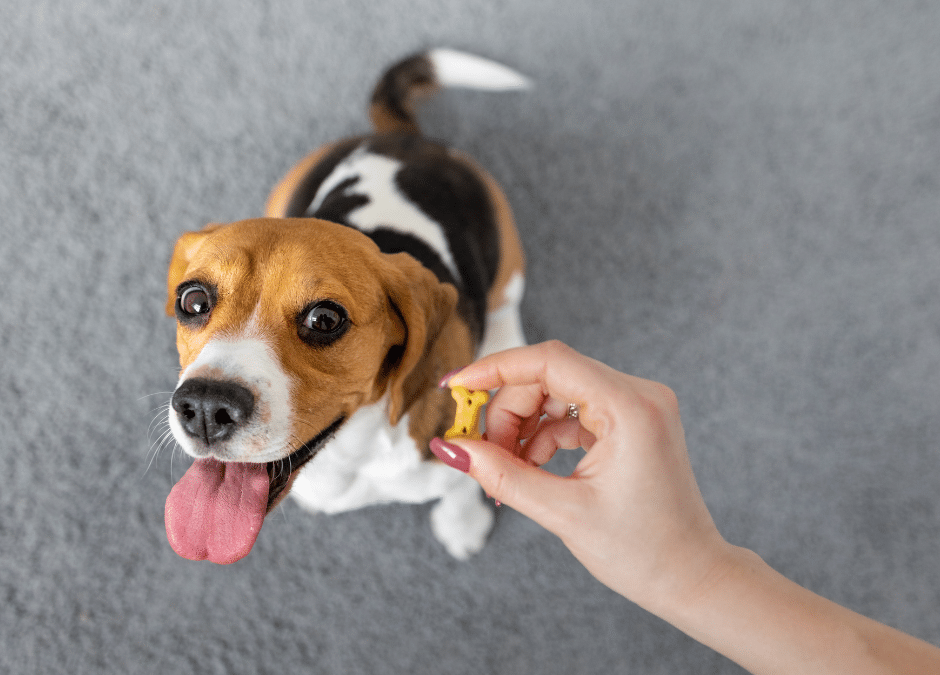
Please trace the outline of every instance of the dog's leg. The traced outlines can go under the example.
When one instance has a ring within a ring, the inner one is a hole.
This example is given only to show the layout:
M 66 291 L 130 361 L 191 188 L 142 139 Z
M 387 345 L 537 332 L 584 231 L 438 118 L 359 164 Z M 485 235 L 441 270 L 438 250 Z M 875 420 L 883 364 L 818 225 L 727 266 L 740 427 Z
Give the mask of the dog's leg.
M 470 476 L 460 476 L 461 480 L 454 483 L 433 508 L 430 515 L 431 528 L 436 537 L 453 557 L 463 560 L 482 550 L 495 519 L 492 510 L 483 500 L 480 486 Z M 454 471 L 448 467 L 446 471 Z

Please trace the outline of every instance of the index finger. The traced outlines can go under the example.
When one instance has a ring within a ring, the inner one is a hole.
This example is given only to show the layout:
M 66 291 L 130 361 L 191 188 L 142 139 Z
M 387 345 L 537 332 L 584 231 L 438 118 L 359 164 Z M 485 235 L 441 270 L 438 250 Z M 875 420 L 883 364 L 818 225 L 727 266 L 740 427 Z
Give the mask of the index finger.
M 536 345 L 512 349 L 487 356 L 461 370 L 449 380 L 448 385 L 460 385 L 472 389 L 496 389 L 509 385 L 540 385 L 546 396 L 578 405 L 580 409 L 580 418 L 585 427 L 596 434 L 590 421 L 599 422 L 597 416 L 592 414 L 592 409 L 599 407 L 594 402 L 608 402 L 624 391 L 623 374 L 599 362 L 581 354 L 561 342 L 551 341 Z

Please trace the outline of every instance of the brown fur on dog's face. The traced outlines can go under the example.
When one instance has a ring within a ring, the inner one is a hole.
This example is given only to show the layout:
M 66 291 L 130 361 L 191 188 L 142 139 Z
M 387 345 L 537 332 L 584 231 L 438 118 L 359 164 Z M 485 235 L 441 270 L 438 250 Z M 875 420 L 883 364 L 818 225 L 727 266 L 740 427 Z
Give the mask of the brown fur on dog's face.
M 391 423 L 395 424 L 413 400 L 438 373 L 425 371 L 427 355 L 456 306 L 456 288 L 439 282 L 435 276 L 407 254 L 384 255 L 368 237 L 348 227 L 313 219 L 255 219 L 184 234 L 176 244 L 168 278 L 168 313 L 182 316 L 176 336 L 183 378 L 196 377 L 226 378 L 218 358 L 203 369 L 198 358 L 207 345 L 222 346 L 246 339 L 265 344 L 289 385 L 289 447 L 264 449 L 253 455 L 247 448 L 259 445 L 241 443 L 238 456 L 224 457 L 235 461 L 270 461 L 271 450 L 285 456 L 341 418 L 347 418 L 360 406 L 377 401 L 388 390 Z M 318 301 L 328 301 L 348 314 L 348 329 L 330 344 L 311 344 L 300 338 L 299 324 L 308 308 Z M 179 314 L 179 292 L 194 283 L 207 290 L 211 300 L 209 312 L 195 318 Z M 263 416 L 275 413 L 263 405 L 258 408 L 259 425 L 270 423 Z M 252 391 L 263 400 L 268 391 Z

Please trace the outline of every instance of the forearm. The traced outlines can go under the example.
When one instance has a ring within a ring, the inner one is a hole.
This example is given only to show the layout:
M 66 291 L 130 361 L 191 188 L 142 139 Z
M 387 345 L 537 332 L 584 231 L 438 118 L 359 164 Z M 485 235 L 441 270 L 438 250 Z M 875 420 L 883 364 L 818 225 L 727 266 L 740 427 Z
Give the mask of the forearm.
M 815 673 L 856 675 L 872 673 L 940 673 L 940 649 L 862 616 L 810 592 L 780 575 L 749 550 L 735 549 L 736 562 L 715 578 L 695 596 L 654 611 L 688 635 L 723 654 L 757 675 Z

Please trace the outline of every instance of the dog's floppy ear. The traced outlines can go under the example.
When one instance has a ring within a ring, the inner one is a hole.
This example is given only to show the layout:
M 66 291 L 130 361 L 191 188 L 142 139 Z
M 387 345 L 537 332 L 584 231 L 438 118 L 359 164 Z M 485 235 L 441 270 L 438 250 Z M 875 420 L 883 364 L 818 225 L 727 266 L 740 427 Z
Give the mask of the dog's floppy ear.
M 453 285 L 441 282 L 433 273 L 408 254 L 400 253 L 384 256 L 388 264 L 383 274 L 383 280 L 390 303 L 404 325 L 404 344 L 393 348 L 386 365 L 389 369 L 388 389 L 389 397 L 389 417 L 392 424 L 397 424 L 403 415 L 428 386 L 435 387 L 442 367 L 447 364 L 439 363 L 442 350 L 434 350 L 443 328 L 454 312 L 458 298 L 457 290 Z
M 170 316 L 175 315 L 176 288 L 183 279 L 184 273 L 193 257 L 210 233 L 222 225 L 218 223 L 211 223 L 200 231 L 184 233 L 176 242 L 169 266 L 167 283 L 168 287 L 168 297 L 166 307 L 166 313 Z

